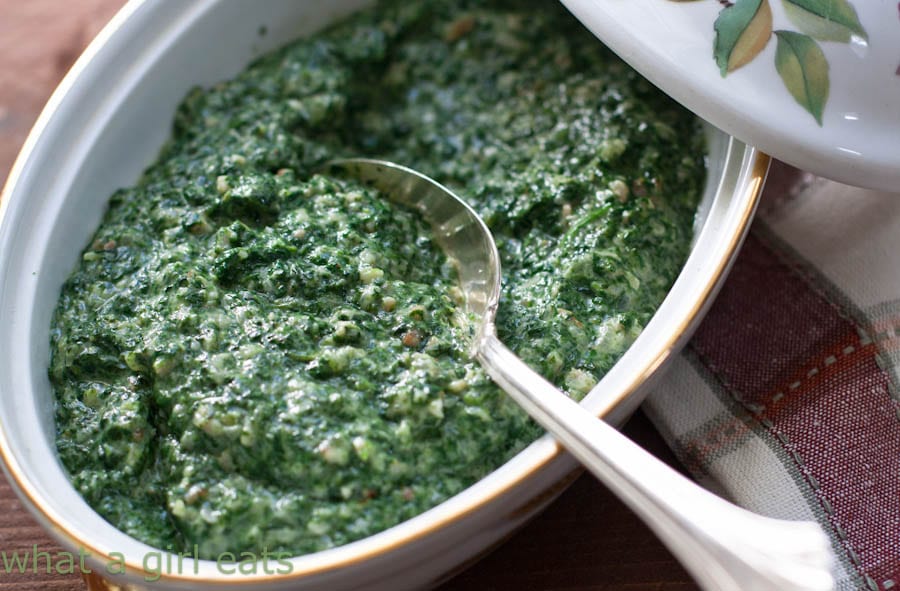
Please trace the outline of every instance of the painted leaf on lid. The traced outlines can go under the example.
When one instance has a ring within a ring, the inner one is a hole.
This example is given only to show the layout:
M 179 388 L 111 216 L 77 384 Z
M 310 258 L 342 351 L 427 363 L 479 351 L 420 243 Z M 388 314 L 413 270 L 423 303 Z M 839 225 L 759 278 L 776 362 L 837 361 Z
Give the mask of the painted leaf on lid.
M 723 78 L 729 72 L 733 71 L 749 62 L 764 49 L 772 33 L 772 14 L 769 0 L 737 0 L 734 4 L 722 10 L 715 22 L 714 27 L 716 34 L 714 45 L 714 56 Z
M 853 35 L 863 40 L 867 40 L 867 35 L 858 18 L 856 10 L 847 0 L 782 0 L 786 14 L 800 31 L 816 39 L 824 41 L 849 42 Z
M 774 31 L 777 38 L 775 61 L 776 68 L 786 87 L 795 100 L 811 114 L 821 126 L 823 113 L 829 94 L 829 67 L 821 48 L 810 36 L 792 31 Z

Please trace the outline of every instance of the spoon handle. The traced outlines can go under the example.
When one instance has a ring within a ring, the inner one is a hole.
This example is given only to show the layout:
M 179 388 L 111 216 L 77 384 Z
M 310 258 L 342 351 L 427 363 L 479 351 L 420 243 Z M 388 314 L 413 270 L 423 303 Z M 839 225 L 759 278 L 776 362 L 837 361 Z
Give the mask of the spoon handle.
M 493 379 L 520 405 L 641 518 L 658 536 L 704 589 L 719 591 L 822 591 L 834 588 L 830 569 L 832 558 L 829 540 L 816 523 L 779 520 L 758 515 L 729 503 L 692 482 L 656 458 L 608 424 L 592 415 L 534 371 L 506 347 L 494 333 L 483 335 L 476 356 Z

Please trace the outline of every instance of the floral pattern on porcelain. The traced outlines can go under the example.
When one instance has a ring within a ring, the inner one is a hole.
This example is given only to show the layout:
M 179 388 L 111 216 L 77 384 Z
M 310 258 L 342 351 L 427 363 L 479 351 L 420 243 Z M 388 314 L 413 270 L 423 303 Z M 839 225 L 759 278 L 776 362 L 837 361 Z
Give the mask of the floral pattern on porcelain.
M 812 115 L 820 126 L 830 90 L 829 64 L 819 42 L 852 43 L 861 46 L 868 45 L 868 35 L 860 22 L 855 9 L 849 0 L 782 0 L 785 14 L 797 30 L 774 30 L 773 14 L 768 0 L 718 0 L 723 6 L 713 26 L 715 33 L 713 55 L 723 77 L 755 59 L 765 48 L 772 37 L 776 37 L 775 68 L 790 95 Z

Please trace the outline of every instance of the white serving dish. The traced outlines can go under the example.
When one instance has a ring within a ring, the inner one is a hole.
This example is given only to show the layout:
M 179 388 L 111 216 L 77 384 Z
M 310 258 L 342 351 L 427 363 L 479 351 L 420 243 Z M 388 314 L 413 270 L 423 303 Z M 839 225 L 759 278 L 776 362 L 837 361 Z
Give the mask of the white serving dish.
M 164 575 L 147 584 L 142 561 L 156 550 L 123 534 L 96 514 L 72 488 L 55 453 L 52 396 L 46 372 L 49 356 L 48 326 L 61 286 L 102 216 L 107 198 L 116 188 L 133 183 L 167 138 L 176 105 L 193 85 L 208 85 L 236 74 L 254 57 L 289 40 L 311 32 L 365 3 L 355 0 L 324 3 L 300 0 L 163 2 L 132 0 L 98 36 L 55 92 L 28 139 L 12 171 L 0 201 L 0 433 L 0 452 L 8 478 L 35 518 L 68 550 L 89 552 L 88 565 L 101 574 L 112 552 L 123 554 L 128 570 L 109 579 L 132 588 L 199 589 L 238 586 L 250 589 L 402 589 L 431 586 L 505 537 L 559 494 L 578 472 L 577 464 L 549 437 L 542 437 L 502 467 L 438 507 L 382 533 L 336 549 L 292 559 L 290 575 L 231 575 L 222 573 L 213 561 L 184 561 L 182 571 Z M 632 348 L 582 402 L 593 412 L 619 422 L 633 412 L 662 366 L 686 341 L 711 302 L 734 257 L 752 218 L 768 165 L 768 157 L 710 127 L 710 179 L 699 211 L 694 249 L 667 299 Z

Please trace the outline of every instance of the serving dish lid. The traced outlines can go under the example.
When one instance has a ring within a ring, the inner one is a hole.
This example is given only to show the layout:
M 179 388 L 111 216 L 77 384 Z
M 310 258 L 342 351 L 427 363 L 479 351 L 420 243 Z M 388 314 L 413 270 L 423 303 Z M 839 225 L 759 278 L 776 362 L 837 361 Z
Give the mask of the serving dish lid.
M 896 0 L 612 0 L 561 0 L 599 38 L 648 79 L 692 111 L 728 133 L 796 167 L 849 184 L 890 191 L 900 191 L 900 14 Z

